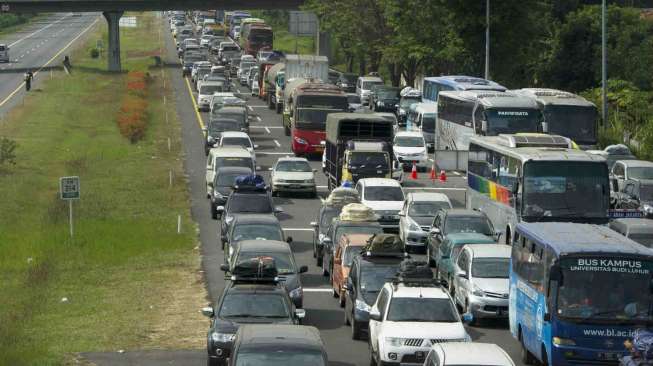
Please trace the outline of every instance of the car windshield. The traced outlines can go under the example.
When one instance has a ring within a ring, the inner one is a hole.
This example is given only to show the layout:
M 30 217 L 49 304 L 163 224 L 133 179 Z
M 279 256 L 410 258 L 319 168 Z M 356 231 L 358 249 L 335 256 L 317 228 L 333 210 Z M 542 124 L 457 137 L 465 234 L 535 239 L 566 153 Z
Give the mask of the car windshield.
M 423 137 L 407 136 L 397 136 L 394 141 L 394 145 L 400 147 L 423 147 L 425 146 L 424 139 Z
M 249 138 L 243 137 L 223 137 L 221 140 L 221 145 L 224 146 L 241 146 L 247 148 L 251 148 L 252 146 L 251 142 Z
M 493 230 L 488 219 L 482 216 L 451 216 L 446 219 L 444 234 L 446 235 L 456 233 L 478 233 L 490 236 L 493 235 Z
M 220 318 L 238 318 L 243 317 L 252 318 L 290 318 L 288 306 L 281 294 L 263 293 L 227 293 L 224 298 L 218 313 Z
M 374 85 L 381 85 L 384 83 L 381 81 L 364 81 L 362 84 L 362 89 L 366 90 L 370 90 Z
M 427 114 L 423 114 L 422 119 L 422 125 L 421 127 L 423 132 L 428 132 L 433 133 L 435 130 L 435 122 L 436 118 L 434 113 L 431 113 Z
M 351 167 L 366 169 L 383 169 L 389 166 L 387 153 L 381 152 L 357 152 L 353 151 L 350 155 L 349 163 Z
M 342 112 L 344 109 L 335 109 L 313 108 L 296 108 L 296 122 L 298 125 L 298 127 L 303 127 L 306 129 L 319 129 L 323 130 L 325 125 L 328 114 Z
M 324 362 L 323 356 L 319 351 L 305 350 L 289 350 L 274 348 L 276 349 L 247 349 L 247 351 L 239 350 L 236 357 L 235 366 L 258 366 L 262 365 L 269 366 L 326 366 Z
M 255 252 L 240 252 L 235 262 L 236 263 L 262 257 L 268 257 L 273 259 L 279 275 L 284 275 L 293 274 L 296 272 L 295 268 L 294 263 L 291 258 L 290 253 L 278 252 L 273 252 L 257 251 Z
M 229 211 L 232 213 L 272 213 L 273 209 L 271 201 L 267 195 L 255 194 L 240 194 L 231 197 L 229 201 Z
M 507 279 L 509 275 L 510 258 L 475 258 L 472 263 L 472 276 L 475 278 L 503 278 Z
M 223 90 L 223 86 L 224 85 L 221 84 L 217 85 L 204 85 L 200 86 L 200 89 L 199 94 L 206 95 L 211 95 L 216 92 L 222 92 Z M 208 71 L 204 71 L 204 70 L 200 72 L 203 73 L 208 73 Z
M 336 229 L 335 238 L 332 238 L 334 243 L 338 243 L 343 235 L 360 234 L 364 234 L 368 235 L 379 234 L 383 233 L 383 229 L 377 225 L 351 225 L 353 226 L 345 225 L 339 225 Z
M 387 315 L 387 320 L 401 322 L 458 322 L 459 320 L 456 310 L 452 302 L 448 297 L 444 298 L 438 298 L 410 297 L 411 298 L 393 297 L 390 303 Z
M 393 90 L 383 89 L 377 92 L 379 98 L 386 99 L 398 99 L 399 97 L 399 90 Z
M 360 267 L 362 268 L 360 276 L 360 287 L 363 298 L 367 304 L 371 304 L 375 301 L 377 296 L 383 285 L 396 275 L 398 265 L 383 265 L 375 264 Z
M 215 162 L 216 167 L 240 167 L 253 168 L 253 163 L 251 157 L 217 157 Z
M 275 171 L 288 172 L 311 172 L 312 170 L 308 162 L 304 161 L 279 161 L 276 167 Z
M 331 224 L 332 223 L 332 219 L 336 217 L 340 214 L 341 210 L 340 208 L 328 208 L 324 210 L 321 220 L 320 225 L 320 232 L 322 233 L 326 232 L 328 228 Z
M 364 188 L 364 200 L 371 201 L 404 201 L 404 196 L 403 191 L 400 187 L 394 186 L 369 186 Z
M 593 106 L 589 107 L 557 105 L 553 104 L 545 106 L 544 115 L 545 119 L 548 124 L 549 133 L 565 136 L 580 144 L 595 144 L 597 141 L 596 133 L 597 125 L 597 109 Z
M 346 247 L 342 256 L 342 266 L 349 267 L 350 267 L 356 255 L 360 254 L 363 247 L 364 246 L 354 245 L 350 245 Z
M 220 173 L 216 175 L 216 178 L 217 182 L 216 186 L 223 187 L 232 187 L 235 183 L 236 178 L 245 174 L 246 173 L 240 172 L 238 173 Z
M 218 120 L 216 121 L 211 121 L 210 124 L 209 130 L 212 134 L 214 132 L 233 131 L 240 131 L 241 125 L 237 121 L 229 120 Z
M 645 180 L 653 180 L 653 167 L 630 167 L 627 169 L 628 177 L 628 178 L 632 179 Z
M 562 272 L 561 282 L 558 288 L 557 314 L 561 317 L 578 319 L 585 322 L 612 320 L 620 320 L 626 323 L 640 323 L 644 324 L 653 320 L 651 313 L 653 306 L 653 296 L 650 291 L 642 291 L 650 287 L 653 263 L 644 259 L 634 258 L 577 257 L 575 258 L 565 258 L 560 261 Z
M 243 70 L 248 70 L 253 66 L 256 64 L 253 62 L 241 62 L 240 67 Z
M 215 114 L 216 118 L 221 118 L 230 119 L 234 120 L 238 122 L 238 124 L 243 125 L 245 124 L 245 114 L 243 113 L 233 113 L 221 112 L 219 111 Z
M 444 201 L 426 201 L 424 202 L 413 202 L 410 206 L 408 212 L 409 216 L 422 217 L 434 217 L 440 209 L 448 209 L 452 207 L 448 202 Z
M 356 74 L 343 74 L 342 73 L 341 78 L 348 83 L 354 84 L 356 81 L 358 77 Z
M 283 238 L 280 226 L 273 224 L 239 224 L 234 227 L 233 232 L 233 241 L 250 240 L 270 240 L 283 241 Z

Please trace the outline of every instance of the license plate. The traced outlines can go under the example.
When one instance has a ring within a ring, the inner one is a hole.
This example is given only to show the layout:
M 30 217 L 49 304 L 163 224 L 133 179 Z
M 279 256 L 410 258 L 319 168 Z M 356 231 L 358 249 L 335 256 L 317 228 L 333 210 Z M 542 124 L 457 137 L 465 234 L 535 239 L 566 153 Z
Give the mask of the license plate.
M 299 185 L 290 185 L 289 187 L 293 189 L 298 189 L 302 187 Z

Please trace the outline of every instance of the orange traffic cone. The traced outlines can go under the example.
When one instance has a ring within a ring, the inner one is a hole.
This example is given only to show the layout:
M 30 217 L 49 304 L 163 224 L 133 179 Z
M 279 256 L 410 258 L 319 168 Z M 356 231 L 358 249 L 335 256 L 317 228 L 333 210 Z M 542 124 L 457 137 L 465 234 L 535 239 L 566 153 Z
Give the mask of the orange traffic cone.
M 430 178 L 433 182 L 434 181 L 436 180 L 436 176 L 435 163 L 433 163 L 431 169 L 430 174 Z
M 441 170 L 440 174 L 440 178 L 439 178 L 441 182 L 446 182 L 447 178 L 446 176 L 446 172 L 443 170 Z
M 418 179 L 417 169 L 416 164 L 417 163 L 413 162 L 411 173 L 411 179 L 416 180 Z

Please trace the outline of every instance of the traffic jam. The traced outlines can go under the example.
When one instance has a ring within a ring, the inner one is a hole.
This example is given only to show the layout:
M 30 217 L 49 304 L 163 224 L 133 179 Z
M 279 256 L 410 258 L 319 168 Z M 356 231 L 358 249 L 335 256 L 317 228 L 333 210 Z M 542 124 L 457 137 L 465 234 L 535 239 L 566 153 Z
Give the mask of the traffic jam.
M 646 365 L 652 360 L 653 258 L 653 163 L 637 159 L 624 144 L 597 149 L 597 107 L 580 96 L 559 90 L 529 88 L 510 90 L 495 82 L 472 76 L 425 77 L 419 88 L 389 86 L 378 74 L 360 75 L 334 70 L 327 57 L 274 51 L 273 27 L 245 11 L 167 12 L 169 26 L 202 135 L 201 145 L 206 159 L 203 187 L 211 220 L 216 223 L 215 244 L 222 263 L 212 263 L 225 276 L 218 299 L 201 311 L 210 321 L 207 336 L 207 365 L 328 365 L 337 351 L 326 346 L 324 329 L 306 323 L 319 317 L 312 304 L 320 293 L 328 294 L 337 319 L 348 328 L 344 348 L 360 342 L 365 361 L 372 365 Z M 503 336 L 478 339 L 476 329 L 499 328 Z M 505 348 L 510 341 L 518 352 Z

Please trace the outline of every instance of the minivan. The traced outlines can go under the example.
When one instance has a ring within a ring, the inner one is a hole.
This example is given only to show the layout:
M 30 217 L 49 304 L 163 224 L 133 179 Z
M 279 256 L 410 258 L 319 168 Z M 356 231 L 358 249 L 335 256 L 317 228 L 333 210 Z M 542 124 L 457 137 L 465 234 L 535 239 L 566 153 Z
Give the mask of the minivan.
M 363 105 L 368 105 L 369 101 L 369 94 L 370 96 L 372 86 L 375 85 L 383 84 L 383 80 L 377 76 L 362 76 L 358 78 L 356 86 L 356 92 L 359 96 Z
M 9 48 L 8 46 L 4 44 L 0 44 L 0 62 L 8 62 L 10 61 L 9 56 Z
M 207 198 L 210 198 L 211 191 L 210 186 L 213 182 L 216 169 L 220 167 L 228 166 L 235 167 L 246 167 L 255 172 L 256 168 L 252 153 L 243 147 L 233 147 L 225 147 L 211 148 L 207 156 L 206 169 L 206 182 Z

